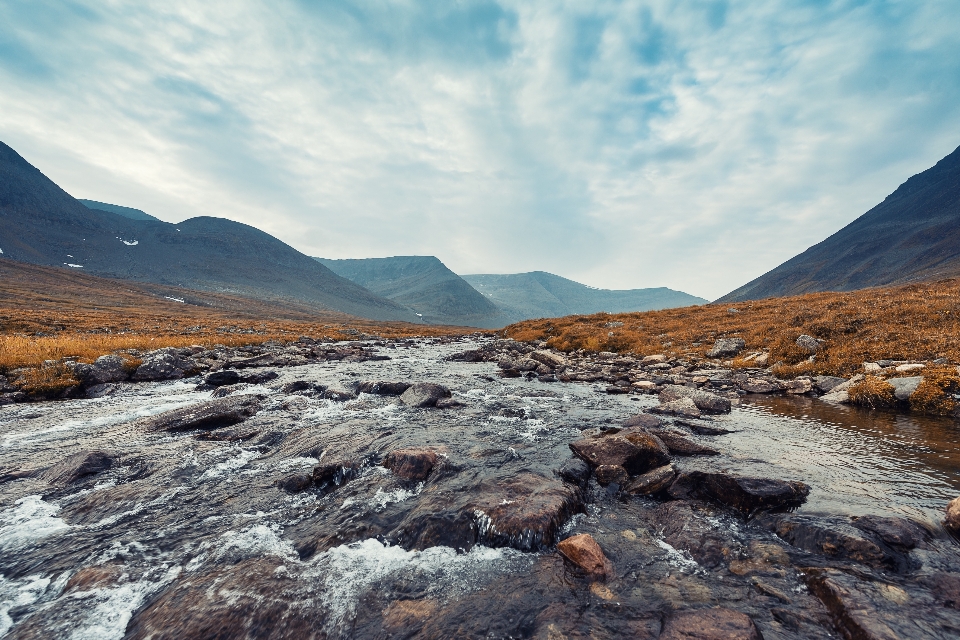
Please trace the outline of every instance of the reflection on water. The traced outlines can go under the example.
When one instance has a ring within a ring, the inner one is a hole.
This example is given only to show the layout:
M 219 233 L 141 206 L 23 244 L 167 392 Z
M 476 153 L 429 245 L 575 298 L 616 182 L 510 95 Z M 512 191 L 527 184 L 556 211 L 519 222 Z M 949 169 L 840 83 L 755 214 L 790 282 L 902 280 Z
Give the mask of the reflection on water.
M 727 452 L 735 459 L 734 467 L 742 466 L 746 470 L 754 461 L 763 460 L 783 468 L 787 474 L 814 486 L 804 511 L 854 515 L 869 514 L 903 515 L 933 523 L 941 519 L 946 502 L 960 494 L 960 426 L 953 419 L 888 413 L 841 405 L 833 405 L 809 398 L 750 396 L 729 419 L 739 424 L 743 431 L 723 437 Z

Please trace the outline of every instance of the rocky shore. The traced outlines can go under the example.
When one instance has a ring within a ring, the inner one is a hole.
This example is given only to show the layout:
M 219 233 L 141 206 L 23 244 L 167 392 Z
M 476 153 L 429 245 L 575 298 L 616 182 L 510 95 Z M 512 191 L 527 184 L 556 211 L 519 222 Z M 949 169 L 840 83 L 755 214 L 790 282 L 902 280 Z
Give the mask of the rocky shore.
M 750 474 L 733 471 L 726 438 L 744 428 L 738 413 L 742 396 L 752 393 L 830 396 L 858 381 L 814 379 L 778 380 L 766 368 L 725 368 L 737 345 L 718 343 L 703 361 L 550 351 L 545 345 L 479 338 L 275 344 L 239 349 L 171 349 L 103 357 L 92 364 L 72 364 L 76 384 L 61 402 L 14 403 L 0 409 L 0 603 L 7 593 L 22 594 L 0 617 L 0 633 L 13 638 L 50 637 L 77 629 L 99 605 L 126 606 L 108 638 L 226 637 L 336 638 L 422 637 L 639 638 L 947 638 L 960 633 L 960 552 L 945 528 L 903 517 L 804 511 L 812 487 L 808 478 L 779 475 L 776 465 L 755 460 Z M 960 521 L 960 501 L 947 509 L 947 528 Z

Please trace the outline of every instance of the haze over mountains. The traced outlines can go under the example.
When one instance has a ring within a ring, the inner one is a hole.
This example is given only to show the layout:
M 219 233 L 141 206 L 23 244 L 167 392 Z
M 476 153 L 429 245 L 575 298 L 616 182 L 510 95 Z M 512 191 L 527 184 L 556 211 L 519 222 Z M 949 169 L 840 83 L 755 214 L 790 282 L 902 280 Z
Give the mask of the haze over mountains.
M 878 286 L 903 284 L 915 281 L 960 276 L 960 147 L 931 168 L 910 178 L 878 205 L 836 233 L 767 273 L 721 298 L 716 302 L 730 302 L 824 291 L 846 291 Z

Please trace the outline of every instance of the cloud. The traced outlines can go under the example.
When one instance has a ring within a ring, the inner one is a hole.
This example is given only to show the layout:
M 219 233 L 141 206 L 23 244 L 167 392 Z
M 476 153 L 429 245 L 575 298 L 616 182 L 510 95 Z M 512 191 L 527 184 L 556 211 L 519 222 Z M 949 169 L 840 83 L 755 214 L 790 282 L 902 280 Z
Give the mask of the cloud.
M 41 3 L 14 1 L 0 5 L 0 136 L 74 195 L 136 207 L 171 222 L 201 214 L 223 216 L 260 227 L 312 256 L 345 257 L 433 254 L 461 273 L 545 270 L 604 287 L 669 286 L 712 298 L 731 290 L 826 237 L 874 205 L 910 175 L 926 168 L 960 145 L 960 18 L 951 2 L 638 1 L 577 3 L 476 0 L 442 3 L 395 0 L 260 3 L 248 0 Z

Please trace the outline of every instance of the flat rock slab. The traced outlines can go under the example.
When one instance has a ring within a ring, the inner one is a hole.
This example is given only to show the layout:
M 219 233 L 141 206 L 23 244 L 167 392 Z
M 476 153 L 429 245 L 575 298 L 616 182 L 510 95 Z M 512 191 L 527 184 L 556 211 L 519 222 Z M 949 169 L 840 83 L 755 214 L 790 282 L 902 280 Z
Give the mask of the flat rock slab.
M 400 399 L 406 405 L 419 408 L 435 407 L 439 399 L 446 398 L 450 398 L 452 394 L 449 389 L 441 385 L 430 383 L 419 383 L 411 386 L 401 394 Z
M 649 434 L 641 432 L 622 434 L 616 433 L 608 436 L 604 433 L 570 443 L 570 448 L 575 454 L 593 467 L 598 467 L 602 465 L 619 466 L 623 467 L 629 475 L 638 475 L 668 463 L 670 458 L 668 449 L 660 440 Z
M 141 420 L 140 424 L 147 429 L 153 431 L 167 431 L 171 432 L 198 429 L 210 430 L 234 425 L 244 421 L 256 414 L 260 408 L 260 397 L 253 395 L 239 395 L 216 399 L 191 406 L 171 411 Z
M 557 544 L 557 549 L 564 558 L 579 568 L 591 578 L 599 580 L 604 580 L 613 574 L 613 567 L 594 538 L 588 534 L 579 534 L 566 539 Z
M 714 608 L 679 613 L 667 619 L 659 640 L 763 640 L 752 619 L 743 613 L 723 608 Z
M 700 445 L 684 437 L 682 434 L 672 431 L 660 429 L 650 430 L 650 433 L 660 439 L 667 447 L 670 453 L 674 455 L 687 456 L 707 455 L 708 456 L 719 455 L 720 452 L 714 449 Z

